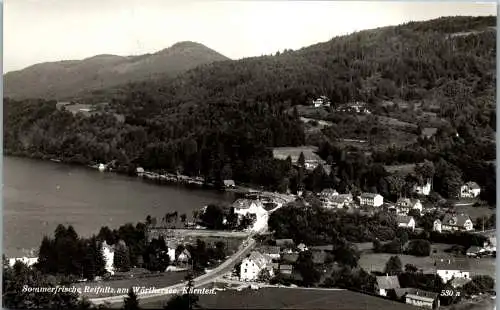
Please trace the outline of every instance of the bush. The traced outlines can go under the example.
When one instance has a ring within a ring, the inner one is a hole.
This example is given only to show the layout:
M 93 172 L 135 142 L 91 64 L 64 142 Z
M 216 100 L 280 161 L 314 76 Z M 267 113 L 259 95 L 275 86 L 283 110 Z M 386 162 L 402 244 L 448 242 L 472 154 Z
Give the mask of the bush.
M 416 239 L 418 240 L 413 240 L 409 242 L 408 248 L 406 252 L 407 254 L 417 256 L 429 256 L 431 251 L 431 244 L 428 240 Z

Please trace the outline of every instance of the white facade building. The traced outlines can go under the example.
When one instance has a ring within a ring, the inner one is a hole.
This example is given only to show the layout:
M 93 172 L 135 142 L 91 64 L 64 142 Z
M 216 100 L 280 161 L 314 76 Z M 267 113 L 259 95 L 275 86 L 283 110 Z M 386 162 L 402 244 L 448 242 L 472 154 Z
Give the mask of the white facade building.
M 413 217 L 411 216 L 397 216 L 398 227 L 407 228 L 413 230 L 415 229 L 415 221 Z
M 431 182 L 432 181 L 428 180 L 427 181 L 425 184 L 421 185 L 416 185 L 413 187 L 413 191 L 418 194 L 427 196 L 430 194 L 431 188 Z
M 102 251 L 105 263 L 105 270 L 111 274 L 113 275 L 114 273 L 114 262 L 113 264 L 114 258 L 114 247 L 109 245 L 108 245 L 105 240 L 102 244 Z
M 443 281 L 445 283 L 455 278 L 461 278 L 470 279 L 470 274 L 468 264 L 466 260 L 455 260 L 444 258 L 439 259 L 435 262 L 436 268 L 436 273 Z
M 401 198 L 396 202 L 396 207 L 397 213 L 402 215 L 406 215 L 408 214 L 410 210 L 417 210 L 421 215 L 423 207 L 421 202 L 419 199 Z
M 263 203 L 259 200 L 241 199 L 237 199 L 233 204 L 235 214 L 237 214 L 241 216 L 245 216 L 248 214 L 256 214 L 258 217 L 268 213 L 267 212 L 264 207 Z
M 478 184 L 474 182 L 469 182 L 461 186 L 460 193 L 460 197 L 463 198 L 475 198 L 479 196 L 481 190 Z
M 383 205 L 384 198 L 380 194 L 370 193 L 362 193 L 360 197 L 360 205 L 362 206 L 379 207 Z
M 38 258 L 36 257 L 22 257 L 18 258 L 10 258 L 8 263 L 10 267 L 14 266 L 14 264 L 18 261 L 23 263 L 29 267 L 31 267 L 32 266 L 38 262 Z
M 256 251 L 252 251 L 250 255 L 243 260 L 240 267 L 240 281 L 253 281 L 257 280 L 260 273 L 263 269 L 268 269 L 272 277 L 274 273 L 272 266 L 272 262 L 271 258 Z
M 434 222 L 434 230 L 439 232 L 444 231 L 473 231 L 473 223 L 470 217 L 467 215 L 462 214 L 458 215 L 450 214 L 446 214 L 441 222 L 441 220 L 437 219 Z

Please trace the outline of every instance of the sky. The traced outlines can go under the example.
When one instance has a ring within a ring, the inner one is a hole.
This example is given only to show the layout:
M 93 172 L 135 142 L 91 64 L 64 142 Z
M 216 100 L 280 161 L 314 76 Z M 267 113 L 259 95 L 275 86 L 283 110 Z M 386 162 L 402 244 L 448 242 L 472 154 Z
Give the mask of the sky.
M 444 16 L 467 15 L 497 15 L 496 3 L 452 2 L 349 2 L 272 1 L 223 1 L 207 0 L 203 1 L 169 0 L 4 0 L 4 26 L 3 64 L 4 72 L 18 70 L 37 63 L 52 61 L 82 59 L 100 54 L 111 54 L 125 56 L 152 53 L 168 47 L 179 41 L 192 41 L 201 43 L 232 59 L 271 54 L 286 49 L 297 49 L 356 31 L 412 21 L 426 20 Z

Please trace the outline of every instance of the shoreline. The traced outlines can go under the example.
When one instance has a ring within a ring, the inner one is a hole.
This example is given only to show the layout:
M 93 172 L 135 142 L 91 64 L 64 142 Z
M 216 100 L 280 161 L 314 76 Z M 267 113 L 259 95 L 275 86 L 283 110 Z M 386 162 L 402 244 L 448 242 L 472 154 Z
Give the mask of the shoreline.
M 185 175 L 178 175 L 166 172 L 162 174 L 158 172 L 150 171 L 145 171 L 141 173 L 136 172 L 138 167 L 134 170 L 130 170 L 130 167 L 120 166 L 116 168 L 107 168 L 103 171 L 98 169 L 99 164 L 85 163 L 80 163 L 50 156 L 30 156 L 8 152 L 4 152 L 3 156 L 25 159 L 44 162 L 51 162 L 57 164 L 61 164 L 94 170 L 105 173 L 114 173 L 118 175 L 127 176 L 131 178 L 137 178 L 149 183 L 155 183 L 161 185 L 168 185 L 172 184 L 181 185 L 189 188 L 206 189 L 227 192 L 223 189 L 219 189 L 212 183 L 204 182 L 204 179 L 200 177 L 192 177 Z

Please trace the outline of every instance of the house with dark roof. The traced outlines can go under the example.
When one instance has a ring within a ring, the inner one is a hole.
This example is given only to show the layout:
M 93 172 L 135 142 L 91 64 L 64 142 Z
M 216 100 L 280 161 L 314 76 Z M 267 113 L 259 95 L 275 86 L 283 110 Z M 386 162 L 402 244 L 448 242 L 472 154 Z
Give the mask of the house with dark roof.
M 455 214 L 446 214 L 441 222 L 441 220 L 437 219 L 434 222 L 434 230 L 439 232 L 444 231 L 473 231 L 473 224 L 471 219 L 468 215 L 462 214 L 459 215 Z
M 272 277 L 274 273 L 273 270 L 272 259 L 266 255 L 256 251 L 252 251 L 249 256 L 244 259 L 243 260 L 240 267 L 240 280 L 245 281 L 253 281 L 258 279 L 260 273 L 263 269 L 267 269 Z
M 420 213 L 422 212 L 422 208 L 423 208 L 421 201 L 419 199 L 405 198 L 400 198 L 396 203 L 396 209 L 398 214 L 402 215 L 406 215 L 408 214 L 410 210 L 416 210 Z
M 463 198 L 475 198 L 479 196 L 481 189 L 479 185 L 475 182 L 468 182 L 460 187 L 460 197 Z
M 466 252 L 466 255 L 470 257 L 477 257 L 486 252 L 486 249 L 482 247 L 476 246 L 472 246 L 468 248 Z
M 399 289 L 400 288 L 400 284 L 397 276 L 391 276 L 385 275 L 387 276 L 377 276 L 376 279 L 376 291 L 378 295 L 383 296 L 387 296 L 388 291 L 391 290 Z
M 439 297 L 439 293 L 430 292 L 418 289 L 414 289 L 409 291 L 405 296 L 405 303 L 419 307 L 431 309 L 438 309 L 440 305 Z
M 353 198 L 352 194 L 348 193 L 349 194 L 340 194 L 331 196 L 327 198 L 323 197 L 320 198 L 321 202 L 322 202 L 324 207 L 327 208 L 334 208 L 332 209 L 338 208 L 342 208 L 348 206 L 352 203 L 353 199 Z
M 454 278 L 470 278 L 470 267 L 468 262 L 466 259 L 452 258 L 436 258 L 434 265 L 436 270 L 436 274 L 442 279 L 443 283 L 447 283 L 449 281 Z
M 277 246 L 263 246 L 259 248 L 259 252 L 260 252 L 263 254 L 267 255 L 273 259 L 280 259 L 280 248 Z
M 362 193 L 359 198 L 360 204 L 361 206 L 378 207 L 382 206 L 384 201 L 384 197 L 379 194 L 373 193 Z
M 413 230 L 415 229 L 415 221 L 413 217 L 412 216 L 398 215 L 396 219 L 397 223 L 398 223 L 398 227 L 407 228 Z

